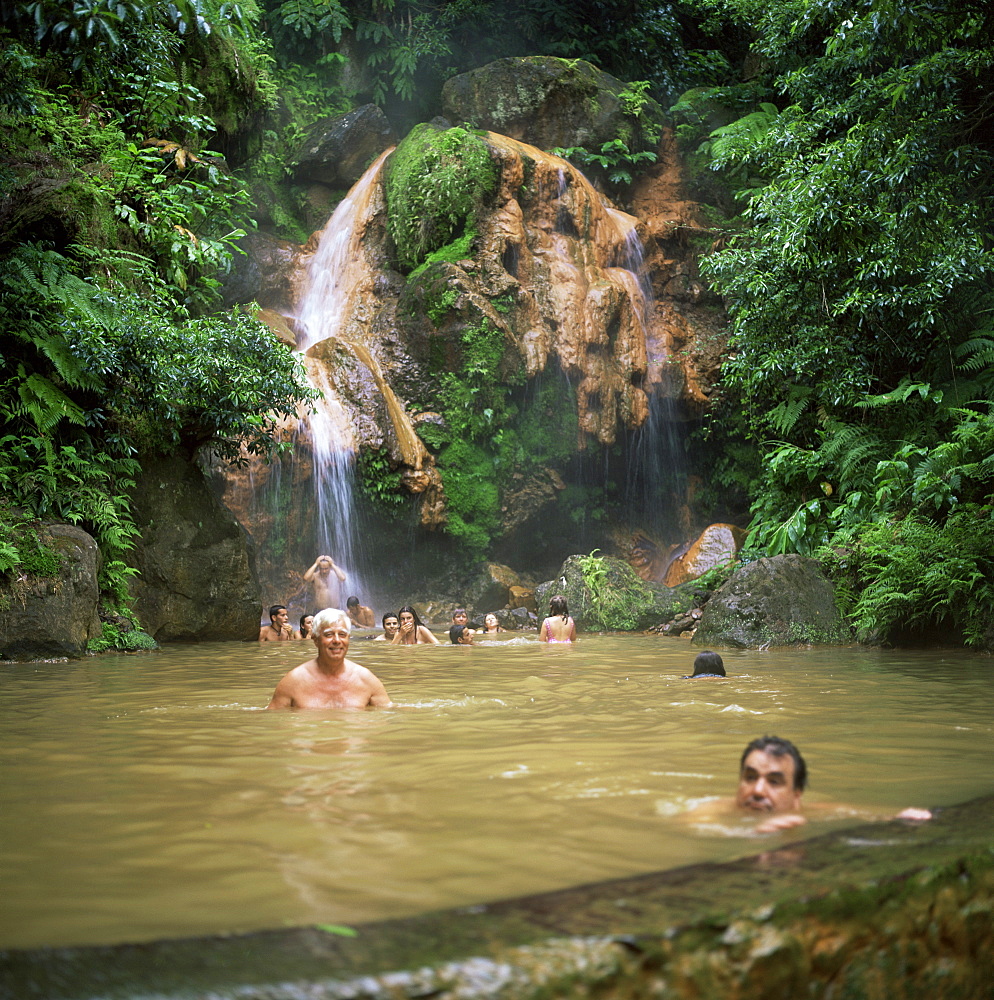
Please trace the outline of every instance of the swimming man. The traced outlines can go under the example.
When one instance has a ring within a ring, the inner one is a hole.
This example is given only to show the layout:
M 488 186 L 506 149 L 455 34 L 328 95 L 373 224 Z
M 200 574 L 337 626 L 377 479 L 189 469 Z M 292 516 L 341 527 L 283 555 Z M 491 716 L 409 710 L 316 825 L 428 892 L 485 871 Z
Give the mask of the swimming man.
M 802 796 L 807 783 L 807 765 L 796 746 L 788 740 L 773 736 L 765 736 L 754 740 L 747 745 L 740 759 L 739 783 L 734 797 L 705 803 L 688 813 L 685 818 L 692 823 L 708 823 L 745 815 L 754 815 L 762 820 L 755 828 L 756 833 L 769 833 L 799 827 L 808 821 L 802 810 Z M 932 813 L 926 809 L 908 808 L 894 818 L 918 821 L 932 819 Z M 818 811 L 824 813 L 836 812 L 839 806 L 819 804 Z

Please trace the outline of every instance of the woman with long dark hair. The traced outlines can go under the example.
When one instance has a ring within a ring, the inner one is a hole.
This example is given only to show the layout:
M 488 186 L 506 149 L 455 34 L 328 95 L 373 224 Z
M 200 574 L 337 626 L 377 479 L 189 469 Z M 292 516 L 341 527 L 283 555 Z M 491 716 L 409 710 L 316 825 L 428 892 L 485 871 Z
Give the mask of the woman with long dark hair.
M 400 626 L 392 640 L 392 644 L 439 644 L 439 641 L 423 623 L 414 608 L 410 606 L 404 606 L 399 610 L 398 615 Z
M 550 643 L 571 643 L 576 641 L 576 633 L 575 622 L 569 614 L 566 598 L 561 593 L 550 598 L 549 617 L 545 618 L 539 630 L 539 641 Z

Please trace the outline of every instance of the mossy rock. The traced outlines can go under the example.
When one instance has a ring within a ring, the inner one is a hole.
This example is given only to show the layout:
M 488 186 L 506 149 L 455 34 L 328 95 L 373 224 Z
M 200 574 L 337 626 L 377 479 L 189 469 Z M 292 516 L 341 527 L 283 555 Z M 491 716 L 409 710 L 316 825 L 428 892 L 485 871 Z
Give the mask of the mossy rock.
M 388 230 L 395 244 L 398 263 L 403 271 L 410 271 L 423 262 L 429 254 L 453 242 L 475 228 L 478 219 L 497 185 L 498 170 L 487 145 L 481 138 L 462 128 L 439 129 L 425 122 L 413 128 L 388 161 L 385 184 L 388 210 Z
M 101 632 L 98 615 L 100 554 L 95 540 L 79 527 L 67 524 L 38 522 L 30 531 L 37 544 L 25 547 L 25 558 L 19 573 L 0 576 L 0 659 L 27 660 L 58 658 L 76 658 L 84 655 L 89 641 Z
M 610 631 L 640 631 L 667 620 L 695 606 L 698 597 L 693 582 L 670 588 L 648 583 L 640 578 L 628 563 L 617 557 L 572 555 L 564 562 L 556 579 L 539 585 L 534 593 L 541 617 L 547 613 L 549 598 L 560 593 L 566 597 L 571 614 L 579 626 L 587 630 Z
M 847 644 L 853 642 L 853 636 L 836 605 L 833 585 L 822 571 L 818 561 L 791 554 L 760 559 L 740 568 L 715 593 L 707 604 L 693 640 L 695 645 L 749 648 L 803 644 Z
M 661 107 L 649 97 L 637 119 L 627 113 L 621 95 L 627 84 L 580 59 L 563 59 L 547 56 L 500 59 L 446 81 L 442 93 L 444 114 L 453 120 L 464 121 L 546 149 L 579 146 L 594 149 L 621 136 L 635 150 L 653 147 L 666 118 Z

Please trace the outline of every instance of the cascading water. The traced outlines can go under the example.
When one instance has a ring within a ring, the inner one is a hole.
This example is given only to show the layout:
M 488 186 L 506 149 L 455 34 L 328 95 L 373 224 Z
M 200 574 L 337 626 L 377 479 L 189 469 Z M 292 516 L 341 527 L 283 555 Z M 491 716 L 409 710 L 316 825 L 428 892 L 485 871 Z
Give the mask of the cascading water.
M 645 263 L 643 246 L 634 226 L 628 231 L 619 264 L 636 276 L 641 294 L 641 315 L 647 352 L 646 391 L 648 402 L 648 417 L 631 437 L 628 456 L 628 475 L 626 485 L 626 499 L 629 510 L 651 531 L 670 536 L 681 527 L 676 512 L 676 498 L 685 472 L 675 404 L 667 383 L 670 375 L 670 352 L 656 318 L 656 303 Z
M 320 365 L 306 365 L 312 386 L 321 393 L 313 412 L 302 416 L 296 432 L 298 450 L 310 450 L 315 507 L 315 555 L 329 554 L 347 574 L 344 590 L 367 598 L 360 541 L 361 533 L 354 502 L 355 439 L 349 415 Z M 361 250 L 362 233 L 369 214 L 372 194 L 388 149 L 368 169 L 336 209 L 324 230 L 307 270 L 307 285 L 297 307 L 298 350 L 303 351 L 330 337 L 348 343 L 347 320 L 357 308 L 357 301 L 368 272 Z

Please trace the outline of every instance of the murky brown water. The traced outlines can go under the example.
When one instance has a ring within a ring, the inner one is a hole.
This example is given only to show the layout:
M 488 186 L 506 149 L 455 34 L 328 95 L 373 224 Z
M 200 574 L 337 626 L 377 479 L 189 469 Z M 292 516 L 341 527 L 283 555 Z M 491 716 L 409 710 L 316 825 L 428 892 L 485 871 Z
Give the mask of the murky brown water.
M 947 805 L 993 790 L 994 694 L 992 659 L 958 652 L 888 652 L 851 649 L 727 652 L 725 682 L 683 681 L 695 653 L 684 641 L 640 636 L 594 636 L 572 648 L 546 645 L 522 637 L 474 647 L 395 647 L 353 639 L 351 656 L 379 674 L 397 705 L 391 710 L 361 712 L 262 712 L 281 673 L 304 658 L 309 645 L 212 644 L 67 664 L 0 666 L 0 867 L 3 871 L 0 946 L 99 943 L 315 923 L 349 923 L 414 913 L 755 852 L 757 840 L 688 830 L 675 816 L 700 797 L 731 793 L 743 744 L 765 732 L 797 741 L 812 771 L 808 801 L 831 798 L 884 815 L 905 805 Z

